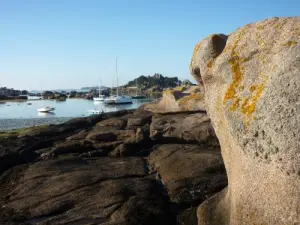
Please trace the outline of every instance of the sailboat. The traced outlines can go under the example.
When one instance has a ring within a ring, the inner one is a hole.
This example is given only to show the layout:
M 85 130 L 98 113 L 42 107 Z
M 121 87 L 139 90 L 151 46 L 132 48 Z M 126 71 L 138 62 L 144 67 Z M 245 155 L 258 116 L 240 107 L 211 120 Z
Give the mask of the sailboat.
M 101 89 L 102 85 L 102 82 L 100 78 L 99 94 L 99 96 L 97 97 L 93 97 L 93 100 L 96 101 L 104 101 L 105 97 L 105 95 L 102 95 L 102 87 Z
M 105 104 L 129 104 L 133 103 L 132 98 L 129 96 L 123 95 L 119 95 L 118 78 L 118 59 L 116 59 L 116 76 L 117 86 L 116 95 L 111 95 L 108 99 L 107 97 L 104 101 Z
M 139 79 L 136 79 L 136 92 L 135 96 L 132 96 L 132 99 L 143 99 L 146 97 L 143 95 L 138 95 L 138 89 L 137 80 Z

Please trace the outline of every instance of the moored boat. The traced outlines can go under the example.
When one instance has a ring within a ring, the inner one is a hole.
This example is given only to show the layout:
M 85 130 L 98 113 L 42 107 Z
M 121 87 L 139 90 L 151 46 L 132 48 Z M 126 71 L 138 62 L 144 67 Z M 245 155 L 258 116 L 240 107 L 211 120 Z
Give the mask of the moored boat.
M 116 58 L 116 71 L 117 87 L 117 91 L 116 95 L 112 95 L 104 100 L 104 103 L 107 104 L 129 104 L 133 103 L 132 98 L 132 97 L 125 95 L 119 95 L 118 78 L 118 62 Z
M 132 98 L 130 96 L 122 95 L 118 95 L 116 96 L 112 96 L 109 98 L 105 99 L 104 103 L 107 104 L 129 104 L 133 103 Z
M 52 112 L 56 109 L 55 108 L 47 106 L 48 107 L 43 107 L 38 109 L 38 112 L 49 113 L 47 112 Z

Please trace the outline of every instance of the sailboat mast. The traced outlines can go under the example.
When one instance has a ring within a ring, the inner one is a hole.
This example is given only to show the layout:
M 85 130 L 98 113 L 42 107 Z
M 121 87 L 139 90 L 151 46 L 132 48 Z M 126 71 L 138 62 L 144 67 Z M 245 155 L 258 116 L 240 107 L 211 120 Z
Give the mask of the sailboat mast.
M 137 82 L 137 78 L 136 80 L 136 97 L 138 94 L 138 89 Z
M 100 78 L 99 91 L 99 98 L 101 94 L 100 84 L 101 86 L 101 78 Z
M 113 79 L 111 91 L 111 96 L 113 96 L 113 92 L 114 84 L 114 79 Z
M 119 91 L 118 82 L 118 58 L 116 58 L 116 76 L 117 82 L 116 80 L 117 84 L 117 88 L 116 93 L 117 91 L 117 97 L 119 95 Z

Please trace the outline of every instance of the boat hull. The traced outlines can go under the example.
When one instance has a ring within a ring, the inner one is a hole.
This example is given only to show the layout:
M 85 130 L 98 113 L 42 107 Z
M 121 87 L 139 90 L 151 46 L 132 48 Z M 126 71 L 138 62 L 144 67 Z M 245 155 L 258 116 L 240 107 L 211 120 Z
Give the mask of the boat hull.
M 130 101 L 132 102 L 107 102 L 104 104 L 111 105 L 116 105 L 127 104 L 131 104 L 134 102 Z
M 139 96 L 132 96 L 132 99 L 145 99 L 146 97 L 141 95 Z
M 37 110 L 39 111 L 37 112 L 46 113 L 51 113 L 56 109 L 54 108 L 41 108 Z
M 103 102 L 106 104 L 116 104 L 114 105 L 121 104 L 132 104 L 133 102 L 132 103 L 132 98 L 128 96 L 115 96 L 117 97 L 112 97 L 108 99 L 107 99 Z
M 91 114 L 98 115 L 103 113 L 103 111 L 97 110 L 87 110 L 88 114 Z
M 94 101 L 104 101 L 106 99 L 102 98 L 93 98 Z

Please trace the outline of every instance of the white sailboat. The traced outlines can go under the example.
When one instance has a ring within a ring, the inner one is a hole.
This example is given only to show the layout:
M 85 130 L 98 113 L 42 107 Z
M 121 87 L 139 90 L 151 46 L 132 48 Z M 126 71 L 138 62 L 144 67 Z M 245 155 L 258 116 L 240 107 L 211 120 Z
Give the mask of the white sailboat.
M 55 108 L 47 106 L 45 107 L 40 108 L 39 107 L 38 112 L 47 113 L 53 112 L 55 109 Z
M 133 103 L 132 98 L 129 96 L 123 95 L 119 95 L 118 78 L 118 59 L 116 59 L 116 74 L 117 86 L 116 95 L 111 95 L 108 99 L 107 97 L 104 101 L 105 104 L 129 104 Z
M 93 100 L 96 101 L 104 101 L 105 97 L 105 95 L 102 95 L 102 82 L 100 78 L 99 94 L 99 96 L 97 97 L 93 97 Z

